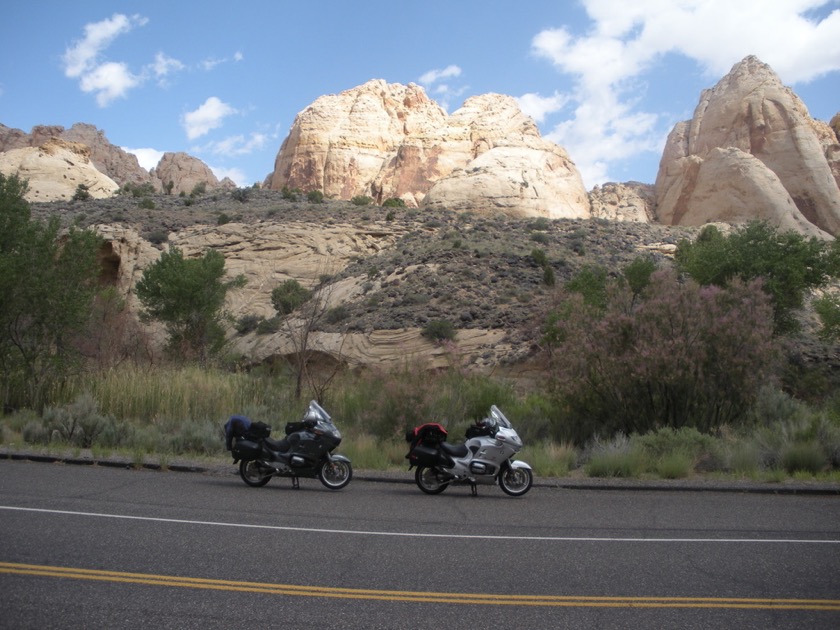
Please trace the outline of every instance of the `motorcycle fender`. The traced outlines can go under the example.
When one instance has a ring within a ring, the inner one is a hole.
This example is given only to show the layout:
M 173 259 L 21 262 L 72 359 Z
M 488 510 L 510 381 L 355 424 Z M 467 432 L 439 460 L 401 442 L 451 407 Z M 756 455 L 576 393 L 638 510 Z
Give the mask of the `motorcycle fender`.
M 331 461 L 338 461 L 349 464 L 351 463 L 349 458 L 343 455 L 337 454 L 328 454 L 328 459 Z
M 510 467 L 515 469 L 520 468 L 531 470 L 532 468 L 530 465 L 523 461 L 517 460 L 513 460 L 508 462 Z

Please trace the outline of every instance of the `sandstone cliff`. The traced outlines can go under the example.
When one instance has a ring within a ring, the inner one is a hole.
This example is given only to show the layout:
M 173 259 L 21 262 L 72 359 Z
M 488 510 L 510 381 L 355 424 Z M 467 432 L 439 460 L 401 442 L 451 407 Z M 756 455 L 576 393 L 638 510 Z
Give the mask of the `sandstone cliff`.
M 830 139 L 810 116 L 802 101 L 788 88 L 783 85 L 771 68 L 750 55 L 740 62 L 713 88 L 703 92 L 692 119 L 676 125 L 668 138 L 656 179 L 656 212 L 659 222 L 675 225 L 699 225 L 710 220 L 738 222 L 756 218 L 765 219 L 783 228 L 795 228 L 807 234 L 840 235 L 840 191 L 827 156 L 837 154 Z
M 25 197 L 29 202 L 73 199 L 79 185 L 86 186 L 90 195 L 94 198 L 110 197 L 119 189 L 119 185 L 96 169 L 90 158 L 90 149 L 85 145 L 59 140 L 54 138 L 37 147 L 26 147 L 14 149 L 0 153 L 0 172 L 9 175 L 16 175 L 29 181 L 29 188 Z
M 389 198 L 401 198 L 410 206 L 473 210 L 500 209 L 512 214 L 558 218 L 588 218 L 590 209 L 588 198 L 578 171 L 562 148 L 541 138 L 535 123 L 523 114 L 511 97 L 489 94 L 468 99 L 460 109 L 448 116 L 418 85 L 389 84 L 379 79 L 339 94 L 322 96 L 298 115 L 276 158 L 274 171 L 267 178 L 264 186 L 275 191 L 287 187 L 322 191 L 329 198 L 346 199 L 365 194 L 380 203 Z

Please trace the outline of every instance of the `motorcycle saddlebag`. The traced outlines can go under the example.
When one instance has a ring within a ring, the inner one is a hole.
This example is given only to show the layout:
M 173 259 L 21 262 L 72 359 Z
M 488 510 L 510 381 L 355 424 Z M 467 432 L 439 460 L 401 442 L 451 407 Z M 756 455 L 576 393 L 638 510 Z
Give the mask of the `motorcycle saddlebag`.
M 408 453 L 407 458 L 411 466 L 418 466 L 420 465 L 430 467 L 438 463 L 438 449 L 434 447 L 418 444 Z
M 231 452 L 233 456 L 236 460 L 254 460 L 260 455 L 260 444 L 256 441 L 244 438 L 235 439 Z

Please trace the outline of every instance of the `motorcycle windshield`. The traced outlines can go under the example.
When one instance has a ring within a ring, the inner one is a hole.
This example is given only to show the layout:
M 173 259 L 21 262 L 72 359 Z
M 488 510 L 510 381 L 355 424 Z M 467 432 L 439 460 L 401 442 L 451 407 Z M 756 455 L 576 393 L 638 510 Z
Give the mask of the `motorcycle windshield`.
M 499 408 L 494 405 L 491 406 L 490 414 L 491 418 L 496 422 L 497 426 L 510 429 L 513 429 L 513 426 Z
M 305 418 L 311 420 L 315 420 L 315 424 L 314 429 L 339 439 L 341 438 L 340 432 L 332 421 L 330 416 L 316 401 L 311 400 Z

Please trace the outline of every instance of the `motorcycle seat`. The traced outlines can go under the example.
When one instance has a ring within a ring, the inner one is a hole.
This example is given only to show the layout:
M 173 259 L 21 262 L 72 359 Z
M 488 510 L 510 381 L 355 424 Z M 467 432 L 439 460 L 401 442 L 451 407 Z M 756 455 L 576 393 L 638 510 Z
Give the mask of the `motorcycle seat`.
M 451 456 L 460 458 L 461 457 L 465 457 L 468 453 L 468 449 L 465 443 L 455 444 L 451 444 L 447 442 L 441 442 L 440 446 L 443 451 Z
M 268 447 L 272 450 L 276 452 L 285 453 L 289 451 L 292 446 L 288 438 L 284 438 L 279 440 L 275 440 L 270 438 L 264 438 L 264 441 Z

